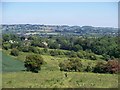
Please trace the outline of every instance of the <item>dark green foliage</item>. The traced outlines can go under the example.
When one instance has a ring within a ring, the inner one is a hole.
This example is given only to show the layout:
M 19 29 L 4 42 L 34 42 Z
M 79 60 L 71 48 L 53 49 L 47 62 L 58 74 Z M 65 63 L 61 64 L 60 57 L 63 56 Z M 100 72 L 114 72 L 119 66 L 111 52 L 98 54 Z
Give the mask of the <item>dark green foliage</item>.
M 10 39 L 10 35 L 8 34 L 4 34 L 2 35 L 3 41 L 4 42 L 11 40 Z
M 103 59 L 107 61 L 110 60 L 110 56 L 105 54 L 101 55 L 103 56 Z
M 10 49 L 11 45 L 10 43 L 6 42 L 5 41 L 2 45 L 2 48 L 6 50 Z
M 42 50 L 46 53 L 48 53 L 49 52 L 47 48 L 45 48 Z
M 50 55 L 53 56 L 64 55 L 66 54 L 62 51 L 58 50 L 50 50 Z
M 73 71 L 78 72 L 76 71 L 81 71 L 82 64 L 81 63 L 80 59 L 76 58 L 77 59 L 71 59 L 65 60 L 59 64 L 60 70 L 63 71 Z
M 50 47 L 48 48 L 55 49 L 59 49 L 60 47 L 60 45 L 56 42 L 49 42 L 48 46 Z
M 43 63 L 43 58 L 41 56 L 37 55 L 29 55 L 27 56 L 26 57 L 26 58 L 24 62 L 24 66 L 26 67 L 27 71 L 38 72 L 40 69 L 41 71 L 41 66 Z
M 28 46 L 23 46 L 22 48 L 21 46 L 21 51 L 25 52 L 29 52 L 30 51 Z M 29 48 L 32 49 L 32 48 L 33 47 Z
M 3 34 L 2 36 L 3 42 L 6 42 L 10 40 L 17 41 L 21 40 L 20 39 L 17 35 L 13 34 Z
M 13 49 L 12 49 L 10 54 L 14 56 L 18 56 L 19 54 L 19 50 L 15 48 Z
M 74 48 L 71 48 L 75 51 L 83 50 L 83 48 L 78 44 L 72 47 Z
M 96 66 L 95 67 L 93 72 L 98 73 L 105 73 L 106 72 L 105 67 L 106 69 L 106 64 L 103 62 L 98 62 Z

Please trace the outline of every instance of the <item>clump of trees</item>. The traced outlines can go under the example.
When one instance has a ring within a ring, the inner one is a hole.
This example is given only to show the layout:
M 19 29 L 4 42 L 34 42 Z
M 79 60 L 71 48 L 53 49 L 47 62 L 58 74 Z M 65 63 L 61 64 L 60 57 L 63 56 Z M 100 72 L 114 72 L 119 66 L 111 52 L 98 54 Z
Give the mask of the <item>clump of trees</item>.
M 59 64 L 60 70 L 63 71 L 71 72 L 72 71 L 79 72 L 77 71 L 87 72 L 102 73 L 108 73 L 112 74 L 115 73 L 115 74 L 120 72 L 120 62 L 119 64 L 118 60 L 110 60 L 106 62 L 101 61 L 96 64 L 97 65 L 92 65 L 92 63 L 89 63 L 85 65 L 82 64 L 80 59 L 79 58 L 75 59 L 71 58 L 72 59 L 65 60 Z
M 120 71 L 120 62 L 119 64 L 118 60 L 110 60 L 106 63 L 100 62 L 99 61 L 95 67 L 93 72 L 98 73 L 111 73 L 111 74 L 115 73 L 119 73 Z
M 73 71 L 78 72 L 76 71 L 81 71 L 82 63 L 81 65 L 81 60 L 77 58 L 75 59 L 71 59 L 73 58 L 66 60 L 65 60 L 59 64 L 60 70 L 63 71 Z
M 43 58 L 41 56 L 37 55 L 29 55 L 27 56 L 26 57 L 26 58 L 24 62 L 24 66 L 25 66 L 27 71 L 31 71 L 37 73 L 38 73 L 39 70 L 41 70 L 41 66 L 43 63 Z
M 19 54 L 19 50 L 15 48 L 11 50 L 10 54 L 14 56 L 18 56 Z

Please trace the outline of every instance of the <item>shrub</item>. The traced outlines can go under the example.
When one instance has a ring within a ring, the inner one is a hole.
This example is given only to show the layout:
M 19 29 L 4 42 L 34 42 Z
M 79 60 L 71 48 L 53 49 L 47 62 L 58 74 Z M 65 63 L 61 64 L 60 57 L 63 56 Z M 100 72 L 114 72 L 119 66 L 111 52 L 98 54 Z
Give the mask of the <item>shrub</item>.
M 118 60 L 109 60 L 106 65 L 106 71 L 110 73 L 116 73 L 120 72 L 120 62 L 119 64 Z
M 81 71 L 82 64 L 81 63 L 80 59 L 67 59 L 69 60 L 65 60 L 59 64 L 60 70 L 63 71 Z
M 84 58 L 84 56 L 81 52 L 77 52 L 77 56 L 80 58 Z
M 90 58 L 92 60 L 97 60 L 97 58 L 95 54 L 94 53 L 90 53 L 89 59 Z
M 120 62 L 119 64 L 118 60 L 110 60 L 106 63 L 102 63 L 104 62 L 97 63 L 97 64 L 94 69 L 94 72 L 101 73 L 112 73 L 110 74 L 115 73 L 116 73 L 120 72 Z
M 23 46 L 21 50 L 23 51 L 21 52 L 29 52 L 29 47 L 27 46 Z
M 29 48 L 29 52 L 30 50 L 31 52 L 39 54 L 39 49 L 35 47 L 30 46 Z
M 59 53 L 55 51 L 57 50 L 51 50 L 50 53 L 51 56 L 57 56 L 58 54 Z
M 69 55 L 70 58 L 77 57 L 77 53 L 73 51 L 71 51 Z
M 26 58 L 24 62 L 24 66 L 26 67 L 27 71 L 37 72 L 37 74 L 40 69 L 41 71 L 41 66 L 43 63 L 43 58 L 41 56 L 37 55 L 30 55 L 26 56 Z
M 90 63 L 89 62 L 85 70 L 87 72 L 92 72 L 94 69 L 93 65 Z
M 105 68 L 106 70 L 106 63 L 102 62 L 98 62 L 93 71 L 93 72 L 98 73 L 105 73 L 106 72 Z
M 14 56 L 18 56 L 19 54 L 19 53 L 18 49 L 14 48 L 15 49 L 12 49 L 10 54 Z

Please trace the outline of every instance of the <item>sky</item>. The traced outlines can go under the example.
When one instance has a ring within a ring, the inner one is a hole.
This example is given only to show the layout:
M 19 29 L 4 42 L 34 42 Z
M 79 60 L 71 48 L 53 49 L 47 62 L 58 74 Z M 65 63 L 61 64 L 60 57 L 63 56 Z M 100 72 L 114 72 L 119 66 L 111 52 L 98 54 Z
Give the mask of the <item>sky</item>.
M 86 25 L 91 26 L 110 27 L 118 27 L 118 3 L 116 2 L 2 2 L 2 23 L 5 24 L 38 24 L 55 25 L 75 25 L 82 26 Z

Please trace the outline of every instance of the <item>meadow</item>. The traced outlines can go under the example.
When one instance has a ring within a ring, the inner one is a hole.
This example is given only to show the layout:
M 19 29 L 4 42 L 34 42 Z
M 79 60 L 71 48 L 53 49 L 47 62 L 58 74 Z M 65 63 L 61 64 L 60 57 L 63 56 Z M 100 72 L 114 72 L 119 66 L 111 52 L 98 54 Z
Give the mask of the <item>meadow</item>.
M 42 55 L 43 58 L 46 63 L 43 64 L 39 73 L 35 73 L 24 71 L 25 70 L 23 64 L 21 64 L 25 58 L 26 54 L 27 55 L 32 53 L 26 53 L 20 52 L 20 55 L 16 57 L 12 56 L 9 55 L 9 51 L 4 51 L 4 52 L 3 57 L 5 61 L 7 58 L 11 58 L 8 60 L 14 61 L 14 63 L 12 63 L 13 67 L 15 68 L 16 66 L 16 69 L 15 69 L 11 72 L 9 68 L 6 69 L 8 70 L 2 69 L 5 70 L 2 75 L 3 82 L 2 83 L 2 87 L 5 88 L 87 88 L 117 88 L 118 86 L 118 75 L 116 74 L 102 74 L 86 72 L 64 72 L 59 70 L 59 65 L 58 67 L 59 62 L 63 61 L 64 60 L 68 58 L 66 57 L 59 57 L 46 55 Z M 96 62 L 97 61 L 89 60 L 82 59 L 82 63 L 84 64 L 88 64 L 90 62 L 94 65 Z M 7 67 L 9 66 L 4 64 L 5 62 L 3 61 L 3 67 Z M 67 77 L 65 77 L 65 73 L 67 73 Z M 6 59 L 5 57 L 4 55 L 7 55 Z M 8 62 L 8 64 L 11 64 L 11 63 Z

